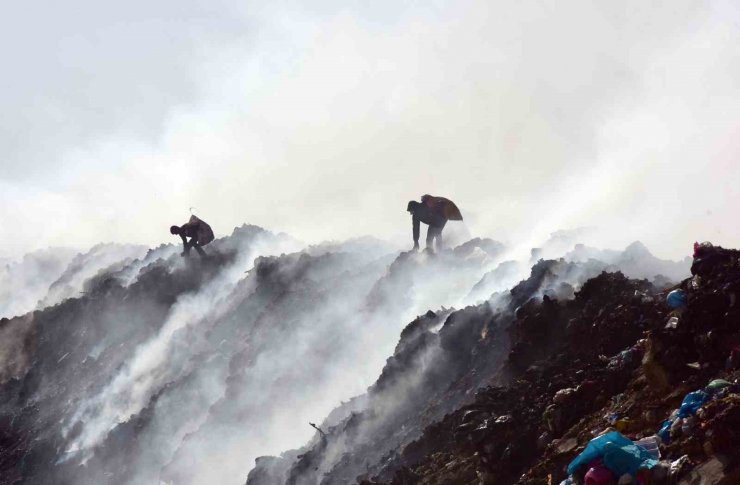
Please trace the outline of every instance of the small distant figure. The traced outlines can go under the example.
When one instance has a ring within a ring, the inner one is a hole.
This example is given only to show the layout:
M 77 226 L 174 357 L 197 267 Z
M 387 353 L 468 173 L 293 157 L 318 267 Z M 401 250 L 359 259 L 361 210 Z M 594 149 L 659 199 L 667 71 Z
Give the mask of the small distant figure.
M 189 220 L 186 224 L 179 226 L 171 226 L 170 229 L 171 234 L 180 236 L 182 240 L 184 249 L 182 256 L 189 256 L 190 249 L 195 248 L 200 256 L 205 258 L 206 254 L 202 247 L 214 240 L 214 233 L 209 225 L 192 214 Z M 189 242 L 186 238 L 190 238 Z
M 426 194 L 421 197 L 421 202 L 413 201 L 409 201 L 407 209 L 412 215 L 414 250 L 419 250 L 420 223 L 422 222 L 428 225 L 426 244 L 427 249 L 431 249 L 435 238 L 437 250 L 442 250 L 442 240 L 441 233 L 448 220 L 459 221 L 464 220 L 457 206 L 451 201 L 443 197 L 437 197 Z

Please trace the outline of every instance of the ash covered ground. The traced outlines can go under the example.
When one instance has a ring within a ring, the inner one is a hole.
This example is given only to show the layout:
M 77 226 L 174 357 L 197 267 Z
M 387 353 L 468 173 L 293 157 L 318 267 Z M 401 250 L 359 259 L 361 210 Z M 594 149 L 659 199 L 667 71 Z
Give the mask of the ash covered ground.
M 491 239 L 474 239 L 440 252 L 405 252 L 372 237 L 307 246 L 291 237 L 244 225 L 208 246 L 209 258 L 181 258 L 177 246 L 101 245 L 81 254 L 65 249 L 32 254 L 5 264 L 0 276 L 3 316 L 0 326 L 0 484 L 163 484 L 528 483 L 558 483 L 568 478 L 567 465 L 604 431 L 617 430 L 634 442 L 661 432 L 658 463 L 638 476 L 653 483 L 738 483 L 740 319 L 735 293 L 740 286 L 740 269 L 736 252 L 714 248 L 704 256 L 677 262 L 659 260 L 638 242 L 619 252 L 572 244 L 564 250 L 534 251 L 528 260 L 509 260 L 507 247 Z M 707 396 L 700 409 L 685 419 L 674 416 L 686 394 L 702 390 Z M 678 310 L 666 306 L 667 291 L 682 288 L 687 304 Z M 572 478 L 577 483 L 588 470 L 578 469 Z

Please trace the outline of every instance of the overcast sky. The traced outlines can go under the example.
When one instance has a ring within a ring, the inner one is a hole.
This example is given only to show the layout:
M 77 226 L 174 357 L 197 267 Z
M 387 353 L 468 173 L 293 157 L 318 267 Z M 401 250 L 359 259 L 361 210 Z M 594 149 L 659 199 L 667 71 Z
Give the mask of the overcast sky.
M 631 1 L 295 1 L 243 2 L 220 0 L 5 2 L 0 20 L 0 225 L 4 235 L 0 256 L 11 256 L 52 245 L 84 247 L 103 241 L 146 243 L 174 242 L 167 227 L 187 221 L 190 206 L 222 236 L 246 221 L 309 241 L 368 234 L 411 241 L 406 202 L 425 193 L 448 196 L 459 204 L 471 233 L 511 242 L 540 240 L 553 230 L 591 225 L 614 247 L 639 238 L 660 255 L 682 258 L 696 239 L 740 247 L 738 154 L 740 139 L 740 12 L 735 2 L 672 0 L 659 2 Z

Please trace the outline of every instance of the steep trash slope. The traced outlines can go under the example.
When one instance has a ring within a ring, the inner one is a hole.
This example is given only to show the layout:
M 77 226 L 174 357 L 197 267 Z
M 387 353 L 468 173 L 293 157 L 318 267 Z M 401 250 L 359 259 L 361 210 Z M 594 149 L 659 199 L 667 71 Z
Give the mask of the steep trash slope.
M 287 453 L 281 458 L 260 458 L 246 483 L 377 483 L 410 484 L 490 483 L 551 484 L 567 480 L 566 466 L 596 437 L 610 430 L 619 430 L 630 439 L 656 441 L 655 434 L 661 434 L 658 465 L 639 473 L 639 484 L 740 484 L 740 311 L 737 306 L 737 291 L 740 287 L 740 253 L 715 247 L 694 259 L 693 276 L 679 284 L 689 298 L 686 307 L 676 312 L 666 305 L 664 292 L 644 280 L 631 280 L 619 273 L 602 273 L 586 280 L 571 300 L 558 299 L 552 289 L 539 291 L 543 282 L 558 282 L 558 272 L 577 274 L 562 261 L 542 261 L 535 266 L 529 279 L 486 304 L 495 309 L 492 316 L 481 306 L 449 314 L 437 337 L 428 332 L 441 317 L 430 313 L 411 324 L 375 387 L 371 388 L 361 410 L 354 410 L 344 421 L 324 423 L 325 434 L 304 449 Z M 407 399 L 414 402 L 398 411 L 381 400 L 386 375 L 421 372 L 405 354 L 423 346 L 440 345 L 445 327 L 455 328 L 457 314 L 476 316 L 464 321 L 469 330 L 447 347 L 469 362 L 448 382 L 443 378 L 430 387 L 417 386 Z M 479 365 L 473 361 L 501 360 L 500 345 L 485 346 L 497 330 L 509 339 L 503 367 Z M 702 395 L 704 404 L 681 419 L 674 416 L 688 396 Z M 361 433 L 364 421 L 377 422 L 379 414 L 387 417 L 388 428 Z M 620 477 L 610 471 L 602 483 L 633 483 L 628 475 Z M 582 484 L 586 467 L 575 470 L 570 482 Z M 377 461 L 377 447 L 385 447 L 386 454 Z M 437 411 L 428 422 L 418 422 Z M 666 325 L 675 316 L 678 323 Z
M 408 325 L 401 334 L 401 339 L 379 378 L 366 394 L 338 408 L 322 426 L 326 434 L 317 436 L 308 447 L 288 454 L 284 459 L 260 459 L 247 482 L 251 484 L 272 483 L 349 483 L 361 475 L 367 477 L 383 471 L 399 452 L 421 436 L 423 431 L 452 411 L 471 399 L 477 388 L 500 376 L 502 366 L 508 357 L 509 339 L 507 332 L 514 318 L 513 309 L 534 297 L 572 294 L 573 288 L 599 273 L 603 265 L 569 263 L 561 261 L 541 261 L 533 267 L 530 277 L 508 292 L 497 295 L 485 303 L 455 311 L 428 312 Z
M 57 279 L 49 294 L 66 287 L 68 298 L 34 312 L 0 322 L 0 396 L 0 483 L 162 484 L 243 483 L 249 473 L 249 483 L 351 483 L 357 480 L 416 480 L 426 474 L 434 480 L 440 450 L 450 453 L 458 445 L 446 435 L 456 416 L 491 384 L 508 386 L 532 370 L 530 360 L 551 355 L 563 339 L 555 329 L 533 338 L 528 332 L 553 316 L 577 313 L 583 284 L 606 270 L 616 271 L 621 260 L 539 261 L 524 280 L 509 291 L 505 289 L 520 278 L 527 263 L 501 261 L 506 248 L 489 239 L 475 239 L 443 253 L 397 253 L 387 244 L 368 238 L 306 247 L 284 235 L 275 235 L 254 226 L 244 226 L 209 247 L 210 259 L 179 258 L 177 246 L 169 245 L 99 264 L 102 258 L 76 259 Z M 460 467 L 447 467 L 439 483 L 486 475 L 480 453 L 464 459 L 470 447 L 460 445 Z M 648 252 L 627 258 L 646 268 L 659 263 Z M 656 292 L 647 282 L 631 283 L 646 293 Z M 307 425 L 320 419 L 323 437 Z M 625 340 L 615 339 L 612 346 L 619 346 L 634 336 L 627 332 Z
M 301 252 L 298 242 L 248 225 L 209 246 L 210 259 L 181 259 L 175 246 L 158 247 L 135 261 L 127 258 L 92 272 L 75 296 L 53 306 L 0 322 L 3 340 L 0 418 L 2 422 L 1 483 L 242 483 L 255 456 L 306 441 L 311 432 L 295 430 L 295 422 L 327 414 L 336 401 L 359 394 L 380 370 L 403 324 L 431 299 L 449 305 L 466 293 L 470 284 L 495 263 L 495 256 L 471 245 L 459 256 L 453 253 L 436 259 L 424 253 L 404 256 L 403 271 L 386 272 L 396 256 L 382 243 L 366 239 L 310 247 Z M 79 274 L 90 269 L 75 263 L 64 274 Z M 445 283 L 434 282 L 433 274 L 446 274 Z

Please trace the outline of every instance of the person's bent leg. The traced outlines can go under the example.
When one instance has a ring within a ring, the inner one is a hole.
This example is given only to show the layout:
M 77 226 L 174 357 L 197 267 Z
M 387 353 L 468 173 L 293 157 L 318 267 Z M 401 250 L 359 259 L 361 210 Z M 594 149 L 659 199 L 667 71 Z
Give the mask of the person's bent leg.
M 437 231 L 436 236 L 436 249 L 439 253 L 443 248 L 442 232 L 442 228 L 441 228 Z
M 428 227 L 426 241 L 426 248 L 428 249 L 432 249 L 433 247 L 433 241 L 435 237 L 436 233 L 436 229 L 434 225 L 429 225 Z
M 437 251 L 441 251 L 443 248 L 443 241 L 442 234 L 445 224 L 445 220 L 438 228 L 436 232 L 436 247 Z
M 206 257 L 206 254 L 202 247 L 196 242 L 194 242 L 193 246 L 196 250 L 201 258 Z
M 433 249 L 433 243 L 434 239 L 439 237 L 439 227 L 433 225 L 429 225 L 427 235 L 426 243 L 426 247 L 429 249 Z

